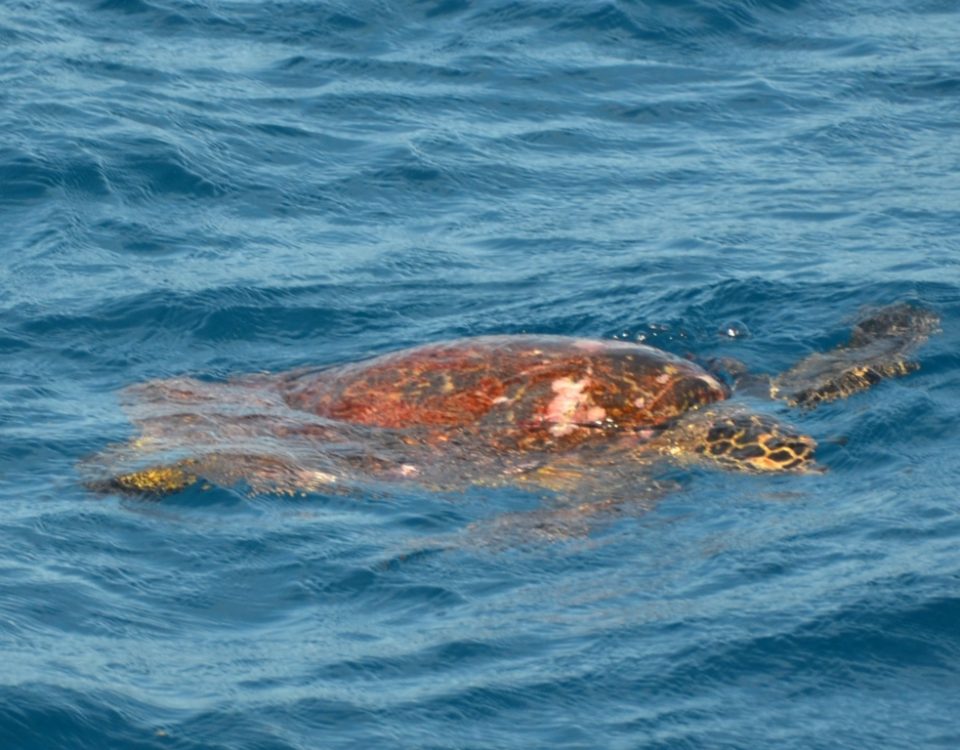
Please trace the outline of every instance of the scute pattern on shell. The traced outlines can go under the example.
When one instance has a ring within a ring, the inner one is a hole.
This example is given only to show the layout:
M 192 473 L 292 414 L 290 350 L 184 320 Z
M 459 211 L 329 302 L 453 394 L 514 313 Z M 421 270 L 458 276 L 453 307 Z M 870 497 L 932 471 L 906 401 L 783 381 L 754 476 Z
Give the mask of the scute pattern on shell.
M 342 422 L 417 432 L 417 439 L 438 444 L 457 439 L 477 442 L 487 447 L 513 451 L 572 447 L 598 436 L 661 426 L 689 409 L 727 398 L 725 387 L 694 363 L 643 345 L 546 336 L 493 336 L 419 347 L 387 355 L 361 363 L 326 370 L 291 374 L 279 387 L 288 405 Z

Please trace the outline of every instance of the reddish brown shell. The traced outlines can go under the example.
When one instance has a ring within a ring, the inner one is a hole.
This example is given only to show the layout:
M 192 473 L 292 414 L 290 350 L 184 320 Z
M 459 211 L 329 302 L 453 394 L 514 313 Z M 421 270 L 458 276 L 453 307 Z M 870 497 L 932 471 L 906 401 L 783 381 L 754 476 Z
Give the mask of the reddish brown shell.
M 438 443 L 465 437 L 501 449 L 569 447 L 614 431 L 638 431 L 663 425 L 691 408 L 726 398 L 728 392 L 718 381 L 694 363 L 640 344 L 561 337 L 523 335 L 483 337 L 429 345 L 387 354 L 368 361 L 322 370 L 287 374 L 278 385 L 288 406 L 342 422 L 417 432 L 417 440 Z

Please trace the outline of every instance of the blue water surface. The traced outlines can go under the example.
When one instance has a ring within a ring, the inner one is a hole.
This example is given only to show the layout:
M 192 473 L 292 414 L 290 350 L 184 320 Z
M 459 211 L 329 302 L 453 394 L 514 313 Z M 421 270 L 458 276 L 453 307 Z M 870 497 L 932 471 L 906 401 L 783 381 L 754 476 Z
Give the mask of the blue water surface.
M 960 22 L 960 5 L 947 0 L 1 0 L 0 11 L 0 748 L 307 750 L 318 748 L 960 748 Z M 115 396 L 127 384 L 184 373 L 216 380 L 237 373 L 336 363 L 423 342 L 476 334 L 534 332 L 645 341 L 682 355 L 737 357 L 759 372 L 777 373 L 811 352 L 841 343 L 861 308 L 904 300 L 937 311 L 944 330 L 917 353 L 919 372 L 811 412 L 759 405 L 819 439 L 826 474 L 771 477 L 677 468 L 674 491 L 645 511 L 626 507 L 581 532 L 550 539 L 509 530 L 545 500 L 510 486 L 437 493 L 409 484 L 356 496 L 250 497 L 239 489 L 190 490 L 158 503 L 91 493 L 79 481 L 77 461 L 133 433 Z

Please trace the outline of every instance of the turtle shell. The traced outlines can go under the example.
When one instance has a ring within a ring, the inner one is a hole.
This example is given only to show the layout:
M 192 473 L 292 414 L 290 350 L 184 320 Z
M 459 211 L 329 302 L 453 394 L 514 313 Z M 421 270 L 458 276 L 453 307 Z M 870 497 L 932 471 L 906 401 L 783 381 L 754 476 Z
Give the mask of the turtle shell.
M 696 364 L 651 347 L 626 342 L 590 340 L 555 336 L 520 335 L 483 337 L 429 345 L 395 352 L 362 362 L 316 371 L 302 371 L 284 376 L 278 384 L 283 398 L 290 407 L 342 422 L 409 431 L 422 441 L 438 444 L 461 438 L 504 450 L 569 448 L 613 432 L 637 432 L 666 425 L 687 410 L 728 397 L 725 387 Z

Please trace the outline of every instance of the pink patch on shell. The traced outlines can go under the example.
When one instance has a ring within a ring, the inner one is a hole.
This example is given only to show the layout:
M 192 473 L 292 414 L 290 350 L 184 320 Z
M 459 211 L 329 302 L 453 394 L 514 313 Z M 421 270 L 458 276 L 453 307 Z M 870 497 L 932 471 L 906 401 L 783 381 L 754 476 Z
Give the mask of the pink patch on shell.
M 551 386 L 553 391 L 556 395 L 548 405 L 546 417 L 549 421 L 560 422 L 570 421 L 580 405 L 583 398 L 583 392 L 589 383 L 588 377 L 578 381 L 565 377 L 554 380 Z
M 578 381 L 565 377 L 553 381 L 551 388 L 556 395 L 547 406 L 544 420 L 555 424 L 550 428 L 551 434 L 560 437 L 571 433 L 584 423 L 601 421 L 606 415 L 605 409 L 592 403 L 590 394 L 585 392 L 590 383 L 590 379 L 586 377 Z

